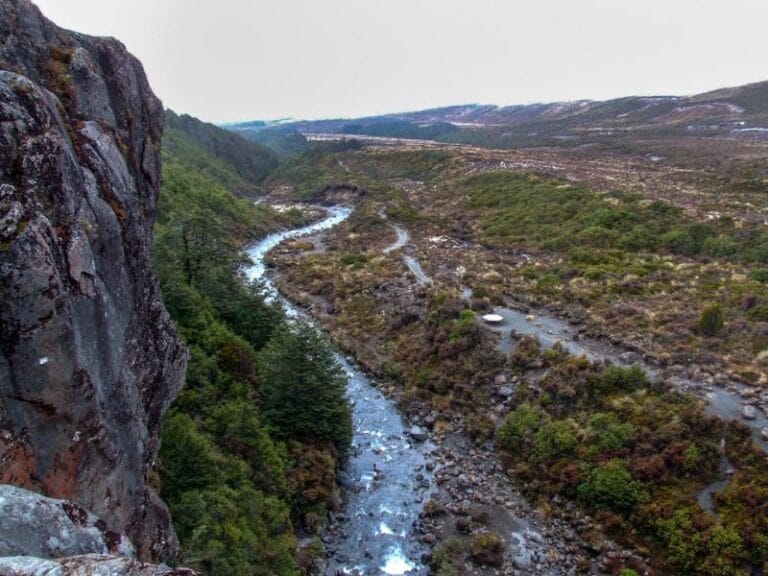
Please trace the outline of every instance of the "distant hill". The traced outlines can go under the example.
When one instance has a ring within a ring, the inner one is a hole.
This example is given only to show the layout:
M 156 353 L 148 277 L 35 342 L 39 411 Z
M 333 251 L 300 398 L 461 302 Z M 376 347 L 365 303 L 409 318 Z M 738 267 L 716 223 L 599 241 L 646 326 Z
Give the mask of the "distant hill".
M 731 88 L 725 88 L 693 96 L 634 96 L 602 101 L 581 100 L 577 101 L 508 106 L 504 107 L 472 104 L 351 119 L 336 119 L 282 123 L 278 128 L 266 126 L 259 129 L 260 138 L 265 138 L 275 130 L 300 132 L 305 135 L 318 134 L 341 134 L 423 139 L 498 147 L 552 146 L 567 147 L 589 144 L 609 144 L 631 140 L 677 139 L 706 136 L 768 139 L 768 81 Z
M 256 193 L 264 179 L 274 170 L 278 163 L 277 155 L 267 147 L 250 141 L 235 133 L 201 121 L 188 115 L 178 115 L 169 109 L 166 113 L 163 146 L 165 152 L 172 155 L 176 161 L 193 169 L 201 171 L 227 188 L 244 195 Z
M 699 100 L 703 102 L 720 101 L 724 100 L 743 107 L 749 114 L 759 114 L 768 115 L 768 81 L 739 86 L 734 88 L 726 88 L 702 94 L 691 99 L 692 100 Z
M 302 153 L 309 147 L 306 139 L 294 126 L 294 122 L 284 121 L 273 122 L 257 121 L 247 122 L 222 126 L 226 130 L 233 132 L 252 142 L 262 145 L 270 149 L 281 161 Z

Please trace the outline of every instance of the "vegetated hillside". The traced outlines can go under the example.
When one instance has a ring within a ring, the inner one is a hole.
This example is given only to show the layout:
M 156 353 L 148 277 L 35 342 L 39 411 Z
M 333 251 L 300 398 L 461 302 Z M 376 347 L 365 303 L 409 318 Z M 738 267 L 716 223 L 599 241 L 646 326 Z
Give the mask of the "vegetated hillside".
M 270 172 L 274 170 L 278 162 L 277 156 L 269 148 L 247 140 L 235 133 L 204 122 L 185 114 L 179 115 L 169 110 L 166 115 L 163 147 L 174 155 L 175 161 L 212 176 L 230 189 L 241 195 L 248 195 L 257 192 L 261 183 Z
M 699 95 L 691 98 L 691 102 L 711 102 L 726 101 L 742 107 L 749 113 L 756 114 L 768 115 L 768 81 L 743 85 L 743 86 L 721 89 Z
M 243 244 L 276 229 L 301 224 L 307 216 L 301 211 L 279 213 L 236 196 L 230 171 L 220 171 L 226 160 L 212 154 L 198 155 L 193 169 L 185 152 L 178 155 L 178 140 L 164 148 L 163 185 L 158 208 L 154 262 L 165 303 L 191 353 L 185 386 L 165 419 L 158 479 L 161 497 L 168 503 L 181 545 L 183 562 L 210 575 L 297 575 L 296 532 L 312 534 L 324 524 L 329 510 L 337 501 L 336 472 L 351 435 L 350 410 L 344 395 L 345 382 L 326 343 L 315 331 L 301 324 L 288 324 L 280 307 L 266 302 L 258 285 L 248 284 L 242 274 Z
M 453 106 L 422 111 L 391 114 L 354 119 L 340 119 L 296 122 L 281 125 L 280 130 L 295 129 L 305 134 L 330 133 L 426 139 L 494 147 L 543 146 L 569 147 L 592 143 L 615 143 L 628 138 L 632 140 L 655 138 L 694 138 L 703 136 L 752 137 L 768 137 L 768 81 L 719 90 L 689 97 L 673 96 L 628 97 L 602 101 L 585 100 L 500 107 L 484 105 Z M 268 133 L 274 129 L 267 127 L 261 131 Z
M 258 143 L 272 150 L 281 161 L 301 153 L 308 148 L 308 143 L 305 137 L 290 124 L 278 123 L 269 123 L 262 121 L 251 121 L 243 123 L 224 125 L 225 129 L 233 132 L 252 142 Z

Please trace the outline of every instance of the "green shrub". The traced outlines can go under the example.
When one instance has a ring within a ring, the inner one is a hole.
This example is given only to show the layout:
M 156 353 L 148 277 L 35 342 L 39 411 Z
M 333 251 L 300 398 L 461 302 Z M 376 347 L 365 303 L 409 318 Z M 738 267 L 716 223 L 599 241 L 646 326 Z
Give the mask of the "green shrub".
M 184 563 L 213 576 L 298 576 L 294 558 L 296 541 L 292 533 L 287 505 L 278 499 L 264 496 L 261 492 L 245 487 L 235 489 L 219 485 L 206 490 L 186 492 L 175 508 L 174 520 L 178 516 L 183 521 L 175 523 L 185 546 Z
M 162 497 L 172 504 L 181 498 L 184 492 L 202 489 L 221 482 L 220 458 L 218 458 L 214 445 L 209 438 L 199 432 L 194 421 L 186 414 L 172 414 L 164 423 L 160 455 L 162 483 Z
M 369 259 L 365 254 L 359 253 L 348 253 L 343 255 L 340 259 L 340 263 L 345 266 L 351 267 L 355 269 L 359 269 L 364 267 L 368 263 Z
M 463 559 L 466 552 L 466 546 L 464 542 L 457 538 L 450 538 L 439 545 L 434 549 L 431 555 L 429 564 L 435 576 L 459 576 L 465 573 Z
M 492 532 L 480 532 L 472 536 L 469 546 L 472 557 L 476 563 L 482 566 L 501 566 L 503 562 L 504 543 L 498 535 Z
M 719 303 L 711 303 L 702 310 L 698 326 L 701 333 L 709 337 L 713 337 L 720 333 L 724 325 L 724 317 L 722 309 Z
M 616 451 L 625 447 L 632 436 L 635 430 L 634 426 L 627 422 L 619 422 L 615 414 L 611 413 L 597 413 L 589 420 L 589 424 L 592 429 L 592 437 L 599 451 Z
M 650 382 L 646 373 L 640 366 L 634 365 L 627 367 L 612 365 L 605 369 L 602 375 L 591 380 L 591 387 L 593 391 L 602 394 L 610 394 L 618 392 L 631 392 L 639 389 L 648 387 Z
M 544 415 L 541 409 L 527 404 L 523 404 L 511 412 L 507 417 L 497 433 L 497 441 L 500 448 L 509 451 L 513 451 L 518 449 L 518 445 L 524 442 L 530 442 L 541 425 L 542 420 Z
M 750 278 L 756 281 L 768 284 L 768 268 L 760 268 L 752 270 L 749 274 Z
M 625 461 L 620 459 L 612 459 L 592 470 L 586 481 L 578 486 L 578 495 L 591 506 L 597 509 L 613 511 L 622 513 L 632 511 L 636 505 L 647 500 L 648 496 L 644 490 L 641 483 L 633 478 Z
M 534 441 L 534 451 L 536 458 L 542 461 L 551 461 L 572 452 L 578 443 L 575 423 L 568 421 L 552 421 L 540 427 L 536 433 Z
M 755 322 L 768 322 L 768 304 L 761 304 L 749 310 L 747 314 L 749 319 Z

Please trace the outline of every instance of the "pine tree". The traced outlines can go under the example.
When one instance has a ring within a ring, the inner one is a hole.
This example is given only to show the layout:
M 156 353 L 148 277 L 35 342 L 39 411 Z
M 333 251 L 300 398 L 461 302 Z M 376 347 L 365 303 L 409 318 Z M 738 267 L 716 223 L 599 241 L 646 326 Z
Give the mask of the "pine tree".
M 306 323 L 299 322 L 294 325 L 282 328 L 259 353 L 258 368 L 263 419 L 280 438 L 306 441 L 331 442 L 343 453 L 349 445 L 352 433 L 351 412 L 345 393 L 346 378 L 327 342 L 319 333 Z

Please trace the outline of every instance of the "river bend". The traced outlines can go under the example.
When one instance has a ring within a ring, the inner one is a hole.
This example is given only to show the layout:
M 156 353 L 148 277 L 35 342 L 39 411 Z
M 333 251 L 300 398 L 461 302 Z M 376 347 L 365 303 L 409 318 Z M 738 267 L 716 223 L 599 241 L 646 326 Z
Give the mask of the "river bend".
M 409 428 L 393 402 L 382 394 L 353 362 L 337 353 L 336 358 L 348 376 L 347 394 L 353 408 L 354 431 L 351 449 L 340 476 L 343 492 L 343 510 L 329 528 L 324 539 L 328 554 L 327 575 L 346 574 L 376 575 L 427 574 L 422 558 L 428 549 L 415 538 L 414 530 L 422 505 L 432 489 L 432 474 L 426 468 L 427 458 L 433 447 L 428 443 L 416 442 L 409 433 Z M 267 275 L 264 260 L 267 253 L 286 239 L 327 230 L 343 222 L 353 212 L 349 207 L 335 206 L 328 209 L 327 217 L 313 224 L 296 229 L 271 234 L 246 251 L 254 263 L 246 269 L 246 276 L 251 280 L 262 280 L 269 295 L 281 303 L 289 317 L 302 317 L 311 322 L 306 314 L 281 295 Z

